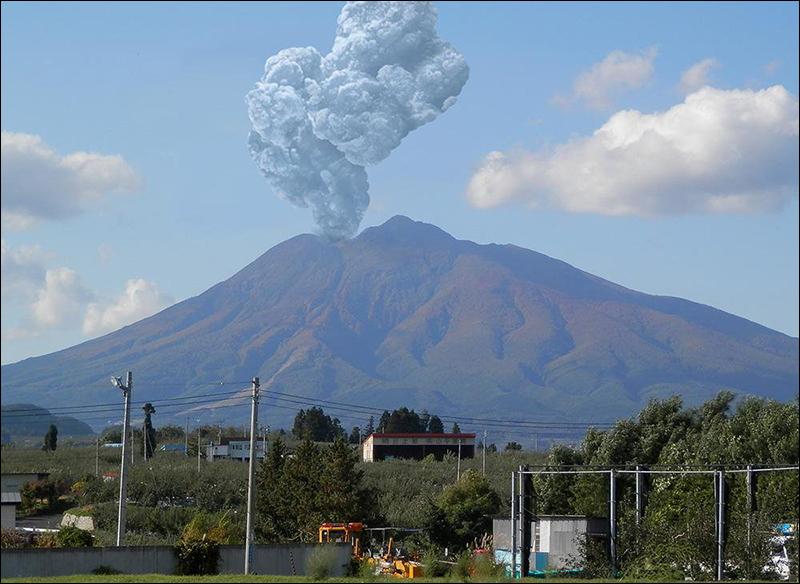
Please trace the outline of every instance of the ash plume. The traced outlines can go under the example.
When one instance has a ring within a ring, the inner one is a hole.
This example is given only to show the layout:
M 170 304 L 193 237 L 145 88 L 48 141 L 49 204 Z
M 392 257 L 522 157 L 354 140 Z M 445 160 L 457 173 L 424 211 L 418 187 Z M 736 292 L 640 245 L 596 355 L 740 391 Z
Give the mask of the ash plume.
M 454 104 L 470 73 L 464 57 L 436 34 L 437 11 L 430 2 L 383 2 L 347 2 L 339 16 L 337 33 L 331 52 L 323 56 L 313 47 L 285 49 L 266 60 L 264 76 L 245 97 L 253 127 L 248 138 L 249 152 L 278 195 L 299 207 L 312 207 L 313 217 L 324 235 L 333 241 L 353 237 L 369 204 L 368 177 L 364 167 L 384 160 L 409 132 L 431 121 Z

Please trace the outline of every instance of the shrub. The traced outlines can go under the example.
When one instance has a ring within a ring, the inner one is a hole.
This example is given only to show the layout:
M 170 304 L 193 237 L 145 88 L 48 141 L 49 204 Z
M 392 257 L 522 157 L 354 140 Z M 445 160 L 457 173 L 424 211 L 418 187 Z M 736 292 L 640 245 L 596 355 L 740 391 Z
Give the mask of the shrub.
M 182 541 L 181 540 L 175 544 L 174 549 L 178 563 L 177 572 L 181 575 L 203 575 L 216 574 L 217 572 L 220 554 L 218 542 L 207 539 Z
M 92 535 L 87 531 L 74 527 L 64 527 L 58 531 L 55 537 L 56 541 L 57 547 L 67 547 L 71 548 L 80 547 L 91 547 L 93 543 Z
M 505 577 L 505 570 L 504 566 L 496 564 L 491 556 L 486 554 L 482 554 L 473 558 L 473 563 L 472 576 L 475 581 L 484 582 L 496 581 Z
M 3 528 L 0 532 L 0 546 L 3 549 L 21 548 L 26 546 L 27 538 L 22 533 L 12 529 Z
M 433 578 L 446 576 L 448 572 L 448 565 L 439 561 L 440 555 L 435 548 L 429 548 L 423 555 L 420 562 L 423 564 L 425 577 Z
M 90 573 L 94 575 L 114 575 L 121 574 L 121 572 L 109 566 L 102 565 L 97 568 L 93 569 Z
M 307 561 L 306 568 L 306 575 L 314 580 L 323 580 L 328 578 L 333 575 L 336 569 L 336 552 L 334 546 L 326 546 L 322 545 L 315 548 L 311 553 Z
M 465 551 L 460 554 L 450 569 L 450 578 L 456 581 L 465 582 L 469 580 L 473 566 L 473 559 L 471 554 Z

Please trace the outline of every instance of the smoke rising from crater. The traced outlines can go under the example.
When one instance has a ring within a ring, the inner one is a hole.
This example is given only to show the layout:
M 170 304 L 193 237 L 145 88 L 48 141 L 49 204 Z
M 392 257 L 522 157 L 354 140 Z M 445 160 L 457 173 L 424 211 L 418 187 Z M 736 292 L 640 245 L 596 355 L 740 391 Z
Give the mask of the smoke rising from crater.
M 285 49 L 266 60 L 264 76 L 245 97 L 253 127 L 248 138 L 249 152 L 278 195 L 299 207 L 311 207 L 314 218 L 325 236 L 334 241 L 353 236 L 369 204 L 368 179 L 364 166 L 377 163 L 386 158 L 409 132 L 431 121 L 454 104 L 470 73 L 464 57 L 436 34 L 437 10 L 428 2 L 383 2 L 347 2 L 339 17 L 336 37 L 331 52 L 323 56 L 313 47 Z

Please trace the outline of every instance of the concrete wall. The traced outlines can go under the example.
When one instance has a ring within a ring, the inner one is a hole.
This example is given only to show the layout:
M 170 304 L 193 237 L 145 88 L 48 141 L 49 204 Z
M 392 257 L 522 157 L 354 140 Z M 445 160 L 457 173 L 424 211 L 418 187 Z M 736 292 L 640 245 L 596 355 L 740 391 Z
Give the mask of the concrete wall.
M 3 504 L 1 514 L 2 512 L 2 529 L 12 529 L 16 527 L 16 505 L 10 504 Z
M 107 566 L 123 573 L 134 574 L 149 573 L 174 574 L 178 565 L 171 546 L 131 546 L 122 547 L 21 549 L 3 549 L 0 553 L 0 578 L 63 576 L 88 573 L 101 566 Z M 264 544 L 255 546 L 251 574 L 304 575 L 308 558 L 316 545 L 312 544 Z M 244 563 L 244 546 L 221 546 L 219 573 L 243 573 Z M 336 569 L 332 575 L 344 575 L 350 558 L 351 548 L 349 544 L 328 544 L 336 550 Z

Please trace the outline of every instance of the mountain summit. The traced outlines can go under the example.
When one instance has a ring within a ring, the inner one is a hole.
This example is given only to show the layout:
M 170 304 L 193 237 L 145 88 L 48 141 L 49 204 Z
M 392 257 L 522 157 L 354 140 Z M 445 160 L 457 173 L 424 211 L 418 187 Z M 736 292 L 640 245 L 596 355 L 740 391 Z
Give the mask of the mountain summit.
M 398 216 L 347 241 L 334 244 L 312 235 L 300 235 L 277 245 L 236 274 L 203 293 L 113 333 L 58 352 L 2 367 L 2 401 L 53 406 L 107 403 L 114 395 L 107 376 L 133 370 L 136 400 L 210 394 L 214 383 L 244 381 L 259 375 L 265 390 L 388 409 L 405 405 L 443 415 L 608 422 L 634 413 L 651 398 L 680 392 L 689 403 L 697 403 L 723 389 L 789 400 L 798 390 L 798 340 L 722 311 L 682 299 L 649 295 L 629 290 L 552 258 L 514 245 L 483 245 L 455 239 L 437 227 Z M 286 406 L 266 409 L 269 424 L 284 424 L 294 413 Z M 226 409 L 218 409 L 214 419 L 229 418 Z M 348 412 L 330 411 L 348 421 Z

